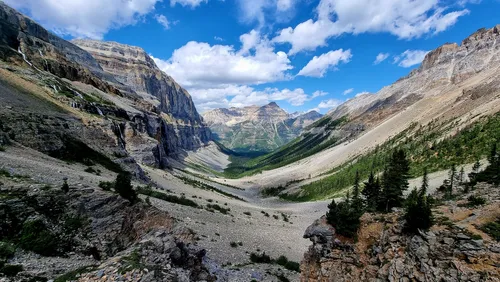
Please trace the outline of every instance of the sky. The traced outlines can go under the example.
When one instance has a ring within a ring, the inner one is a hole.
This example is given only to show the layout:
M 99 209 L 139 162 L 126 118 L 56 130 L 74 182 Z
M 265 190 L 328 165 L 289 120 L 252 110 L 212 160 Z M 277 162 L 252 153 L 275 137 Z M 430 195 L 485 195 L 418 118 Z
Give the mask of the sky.
M 113 0 L 2 0 L 8 4 L 26 14 L 54 33 L 66 39 L 87 38 L 118 42 L 141 47 L 154 59 L 158 66 L 188 90 L 200 112 L 222 107 L 261 105 L 274 101 L 289 112 L 316 110 L 324 113 L 361 93 L 374 93 L 404 76 L 419 65 L 428 52 L 447 42 L 460 42 L 481 27 L 490 28 L 500 23 L 500 0 Z

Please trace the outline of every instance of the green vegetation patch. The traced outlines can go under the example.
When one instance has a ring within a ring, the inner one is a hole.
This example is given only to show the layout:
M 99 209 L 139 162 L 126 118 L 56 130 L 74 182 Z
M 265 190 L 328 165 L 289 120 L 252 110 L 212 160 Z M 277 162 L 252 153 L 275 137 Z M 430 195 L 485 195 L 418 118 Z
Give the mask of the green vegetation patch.
M 275 264 L 283 266 L 286 269 L 297 272 L 300 272 L 300 264 L 297 262 L 291 261 L 286 257 L 282 255 L 276 259 L 273 259 L 268 255 L 264 252 L 265 253 L 251 253 L 250 256 L 250 260 L 252 263 L 269 264 Z
M 483 118 L 459 131 L 454 129 L 459 126 L 457 122 L 431 122 L 425 126 L 419 126 L 415 123 L 408 128 L 365 155 L 359 156 L 328 172 L 329 176 L 315 182 L 302 186 L 302 191 L 296 194 L 280 195 L 283 199 L 294 201 L 309 201 L 341 196 L 346 188 L 350 187 L 354 181 L 356 172 L 359 171 L 360 179 L 367 179 L 371 170 L 376 174 L 382 172 L 392 152 L 401 149 L 407 152 L 410 163 L 410 176 L 417 177 L 423 175 L 424 168 L 427 168 L 429 173 L 449 168 L 454 164 L 460 164 L 471 163 L 488 155 L 493 144 L 497 142 L 500 135 L 500 112 L 492 116 Z
M 314 127 L 319 127 L 326 121 L 326 133 L 320 133 L 316 134 L 310 133 L 306 133 L 287 144 L 281 147 L 277 150 L 271 153 L 255 158 L 249 160 L 241 159 L 230 159 L 233 161 L 224 172 L 224 176 L 231 178 L 238 178 L 259 173 L 265 170 L 269 170 L 281 167 L 315 154 L 337 144 L 341 140 L 330 136 L 330 131 L 338 128 L 347 122 L 347 117 L 345 116 L 331 122 L 328 117 L 319 120 L 319 125 L 316 126 L 312 125 Z
M 66 273 L 58 277 L 53 281 L 55 282 L 59 282 L 74 281 L 78 280 L 78 278 L 81 274 L 88 273 L 96 269 L 95 268 L 94 266 L 85 266 Z
M 141 194 L 173 203 L 196 208 L 199 208 L 199 205 L 195 202 L 191 200 L 184 197 L 180 197 L 173 195 L 169 195 L 161 192 L 146 188 L 139 188 L 137 193 Z
M 487 223 L 482 226 L 481 227 L 480 229 L 491 237 L 497 241 L 500 241 L 500 219 L 499 217 L 496 221 Z

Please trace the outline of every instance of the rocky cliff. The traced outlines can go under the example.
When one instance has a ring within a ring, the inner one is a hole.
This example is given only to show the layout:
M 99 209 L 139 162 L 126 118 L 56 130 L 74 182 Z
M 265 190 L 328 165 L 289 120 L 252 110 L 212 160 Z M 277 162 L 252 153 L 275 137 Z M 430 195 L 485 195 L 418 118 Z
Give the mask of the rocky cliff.
M 402 233 L 404 222 L 401 218 L 401 211 L 385 214 L 365 214 L 361 219 L 362 223 L 355 242 L 335 234 L 335 229 L 327 223 L 324 217 L 318 220 L 306 230 L 304 237 L 311 240 L 313 244 L 305 254 L 301 266 L 301 281 L 496 281 L 500 281 L 499 265 L 500 257 L 500 243 L 480 229 L 483 225 L 500 217 L 499 189 L 482 183 L 477 191 L 462 196 L 456 201 L 448 201 L 434 208 L 436 224 L 428 231 L 413 235 Z M 468 207 L 466 198 L 472 194 L 486 197 L 486 204 L 474 207 Z
M 50 122 L 44 126 L 44 132 L 48 139 L 53 139 L 49 144 L 39 135 L 21 131 L 34 128 L 26 125 L 31 121 L 45 120 L 42 112 L 32 108 L 38 116 L 27 116 L 26 110 L 22 111 L 16 110 L 2 112 L 3 127 L 10 132 L 10 136 L 16 141 L 55 156 L 67 147 L 67 139 L 78 140 L 115 161 L 129 166 L 136 162 L 163 167 L 171 165 L 169 159 L 181 158 L 185 151 L 199 148 L 207 144 L 211 137 L 209 128 L 205 126 L 188 93 L 167 75 L 158 69 L 151 58 L 140 48 L 111 43 L 91 41 L 76 41 L 91 53 L 50 33 L 35 22 L 2 3 L 0 5 L 0 57 L 2 61 L 2 77 L 4 84 L 10 91 L 3 93 L 7 102 L 12 102 L 10 95 L 16 95 L 17 90 L 24 88 L 39 98 L 59 107 L 57 119 L 64 120 L 74 125 L 67 127 L 53 127 L 56 123 Z M 33 95 L 27 95 L 25 106 L 34 106 Z
M 240 151 L 244 152 L 251 151 L 264 152 L 273 150 L 289 142 L 298 136 L 302 131 L 306 127 L 323 116 L 315 111 L 298 114 L 290 114 L 279 107 L 275 102 L 260 107 L 256 106 L 251 106 L 242 108 L 216 109 L 203 114 L 204 119 L 207 123 L 214 134 L 214 138 L 225 146 L 235 151 Z

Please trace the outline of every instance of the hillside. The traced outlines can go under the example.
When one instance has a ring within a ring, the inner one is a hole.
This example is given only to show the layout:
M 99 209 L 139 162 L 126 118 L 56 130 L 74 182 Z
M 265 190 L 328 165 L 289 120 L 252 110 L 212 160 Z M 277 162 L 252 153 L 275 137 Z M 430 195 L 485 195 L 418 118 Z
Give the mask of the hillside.
M 305 113 L 298 113 L 290 114 L 279 107 L 276 103 L 273 102 L 262 107 L 252 106 L 241 108 L 232 108 L 226 109 L 222 108 L 209 111 L 203 114 L 203 118 L 210 128 L 213 134 L 214 139 L 226 147 L 238 153 L 252 152 L 256 153 L 269 152 L 288 143 L 299 135 L 303 129 L 323 116 L 317 112 L 313 111 Z
M 498 42 L 499 26 L 488 29 L 481 29 L 458 44 L 446 44 L 427 54 L 421 66 L 389 86 L 385 87 L 377 93 L 362 95 L 352 99 L 334 109 L 306 130 L 298 139 L 268 155 L 233 165 L 227 171 L 229 176 L 244 178 L 229 181 L 231 184 L 246 187 L 268 187 L 289 186 L 289 192 L 300 195 L 301 191 L 296 188 L 322 179 L 340 171 L 350 163 L 388 142 L 406 142 L 404 138 L 395 138 L 407 130 L 403 137 L 409 137 L 421 128 L 431 127 L 436 132 L 432 138 L 437 142 L 473 124 L 482 124 L 482 120 L 500 111 L 500 90 L 499 86 L 500 48 Z M 497 129 L 492 127 L 487 141 L 479 143 L 476 150 L 483 154 L 492 144 Z M 324 185 L 323 196 L 335 193 L 338 187 L 332 187 L 331 183 Z M 464 148 L 465 158 L 469 160 L 479 157 Z M 422 172 L 416 171 L 416 176 Z M 331 124 L 335 125 L 333 131 Z M 276 158 L 275 162 L 269 161 Z M 305 140 L 301 146 L 301 140 Z M 310 145 L 305 149 L 306 144 Z
M 196 149 L 206 145 L 210 140 L 210 132 L 196 110 L 189 94 L 167 75 L 159 70 L 151 58 L 140 48 L 115 43 L 92 41 L 74 41 L 89 52 L 50 33 L 41 26 L 0 2 L 0 23 L 2 30 L 0 35 L 1 83 L 6 89 L 0 94 L 3 101 L 10 108 L 2 108 L 0 113 L 2 122 L 1 131 L 15 141 L 53 156 L 81 161 L 88 152 L 82 152 L 82 156 L 71 156 L 71 151 L 83 146 L 88 151 L 95 151 L 114 163 L 124 164 L 137 174 L 142 174 L 136 163 L 143 163 L 159 167 L 171 166 L 169 159 L 181 159 L 184 151 Z M 22 100 L 16 100 L 18 89 L 24 94 Z M 51 109 L 47 111 L 36 106 L 42 103 Z

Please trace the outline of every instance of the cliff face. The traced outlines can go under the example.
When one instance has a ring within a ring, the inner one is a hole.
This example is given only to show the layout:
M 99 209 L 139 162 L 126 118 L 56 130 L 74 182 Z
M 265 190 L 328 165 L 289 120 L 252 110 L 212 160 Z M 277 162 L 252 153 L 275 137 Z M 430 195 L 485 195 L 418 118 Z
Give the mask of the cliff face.
M 46 119 L 38 116 L 27 116 L 26 108 L 35 107 L 32 96 L 25 96 L 27 107 L 20 111 L 5 111 L 0 113 L 4 122 L 2 126 L 10 130 L 12 136 L 17 136 L 14 140 L 43 152 L 53 154 L 65 149 L 65 138 L 77 139 L 94 149 L 109 156 L 113 161 L 128 164 L 137 162 L 164 167 L 169 165 L 169 158 L 179 158 L 185 150 L 193 150 L 205 145 L 211 138 L 210 130 L 205 126 L 188 93 L 167 75 L 159 70 L 152 60 L 142 49 L 115 43 L 91 41 L 76 41 L 91 53 L 50 33 L 35 22 L 7 6 L 2 2 L 0 6 L 0 58 L 2 62 L 4 85 L 9 91 L 3 93 L 9 103 L 14 101 L 9 95 L 19 95 L 16 90 L 28 87 L 25 82 L 29 82 L 29 90 L 58 107 L 56 118 L 72 124 L 69 128 L 54 126 L 57 122 L 51 122 L 44 127 L 44 132 L 48 137 L 43 139 L 39 133 L 28 134 L 32 127 L 28 126 L 30 120 L 35 122 Z M 37 115 L 43 113 L 32 108 Z
M 298 136 L 304 128 L 320 118 L 322 115 L 314 111 L 302 114 L 289 114 L 279 107 L 275 102 L 260 107 L 256 106 L 251 106 L 242 108 L 216 109 L 203 114 L 204 119 L 207 123 L 214 134 L 214 138 L 230 149 L 237 151 L 271 151 L 289 142 Z
M 353 119 L 357 118 L 369 125 L 375 125 L 389 116 L 396 113 L 419 100 L 425 97 L 438 95 L 446 91 L 451 87 L 460 83 L 482 72 L 492 71 L 500 65 L 500 24 L 490 29 L 481 29 L 463 40 L 461 44 L 448 43 L 428 53 L 419 68 L 411 72 L 408 76 L 401 79 L 389 86 L 385 87 L 375 94 L 363 95 L 353 98 L 326 114 L 335 119 L 347 114 Z M 373 113 L 378 111 L 383 113 L 376 116 Z M 387 111 L 388 107 L 392 109 Z
M 450 201 L 434 209 L 436 224 L 428 231 L 413 235 L 402 233 L 404 223 L 401 219 L 401 211 L 387 214 L 365 214 L 361 219 L 361 225 L 356 243 L 336 235 L 333 227 L 327 224 L 324 217 L 318 220 L 306 230 L 304 237 L 310 239 L 313 244 L 305 254 L 301 266 L 301 281 L 446 281 L 499 281 L 500 275 L 498 264 L 500 257 L 500 244 L 479 229 L 484 223 L 494 221 L 500 216 L 498 190 L 484 183 L 473 194 L 487 198 L 487 204 L 473 208 L 465 206 L 467 195 L 463 195 L 457 202 Z

